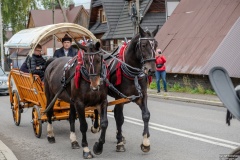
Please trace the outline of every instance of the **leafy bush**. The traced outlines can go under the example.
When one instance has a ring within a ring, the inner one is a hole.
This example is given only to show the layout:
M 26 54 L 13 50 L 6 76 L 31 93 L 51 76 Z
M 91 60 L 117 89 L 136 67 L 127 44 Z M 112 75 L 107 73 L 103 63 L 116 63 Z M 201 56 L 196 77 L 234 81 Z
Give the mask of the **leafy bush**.
M 167 84 L 167 87 L 170 92 L 182 92 L 194 94 L 208 94 L 212 95 L 213 93 L 213 95 L 217 94 L 213 91 L 209 89 L 205 89 L 201 84 L 197 84 L 197 87 L 193 88 L 191 84 L 190 79 L 186 76 L 183 77 L 183 82 L 184 86 L 181 86 L 179 82 L 177 82 L 172 85 Z M 150 89 L 157 89 L 157 85 L 155 81 L 153 81 L 150 85 Z M 163 88 L 162 81 L 160 81 L 161 90 Z
M 198 93 L 203 94 L 205 93 L 205 90 L 203 86 L 199 84 L 197 84 L 197 87 Z

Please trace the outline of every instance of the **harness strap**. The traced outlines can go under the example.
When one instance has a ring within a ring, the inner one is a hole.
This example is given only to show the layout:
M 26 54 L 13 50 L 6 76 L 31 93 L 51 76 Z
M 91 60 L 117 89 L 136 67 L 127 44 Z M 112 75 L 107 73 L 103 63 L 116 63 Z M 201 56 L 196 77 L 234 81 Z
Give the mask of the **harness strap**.
M 138 78 L 139 77 L 135 76 L 134 81 L 134 83 L 139 95 L 139 97 L 142 97 L 143 96 L 141 91 L 141 87 L 138 82 Z
M 67 71 L 74 66 L 75 62 L 76 62 L 77 56 L 76 56 L 72 58 L 64 65 L 64 69 L 62 77 L 61 83 L 65 84 L 65 82 L 66 76 L 65 78 L 66 71 Z
M 45 113 L 47 113 L 54 105 L 56 101 L 56 100 L 58 97 L 63 91 L 64 90 L 66 89 L 66 86 L 69 82 L 70 84 L 71 79 L 73 78 L 75 73 L 73 73 L 66 81 L 66 83 L 62 85 L 62 86 L 58 91 L 53 99 L 50 104 L 49 104 L 44 112 Z

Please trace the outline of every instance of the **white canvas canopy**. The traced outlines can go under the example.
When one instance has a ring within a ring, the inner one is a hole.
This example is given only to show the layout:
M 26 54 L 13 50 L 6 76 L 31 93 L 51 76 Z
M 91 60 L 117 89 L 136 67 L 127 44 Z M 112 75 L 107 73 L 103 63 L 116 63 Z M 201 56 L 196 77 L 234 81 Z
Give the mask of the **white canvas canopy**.
M 63 38 L 65 34 L 67 34 L 72 38 L 78 41 L 78 40 L 83 39 L 83 37 L 94 40 L 94 41 L 98 41 L 96 37 L 87 29 L 77 24 L 69 23 L 57 23 L 59 24 L 54 24 L 41 27 L 26 29 L 20 31 L 11 37 L 11 38 L 4 46 L 8 48 L 13 48 L 17 49 L 19 48 L 26 49 L 30 49 L 29 55 L 30 54 L 32 54 L 34 49 L 35 48 L 37 44 L 43 44 L 51 39 L 54 34 L 60 42 L 62 38 Z

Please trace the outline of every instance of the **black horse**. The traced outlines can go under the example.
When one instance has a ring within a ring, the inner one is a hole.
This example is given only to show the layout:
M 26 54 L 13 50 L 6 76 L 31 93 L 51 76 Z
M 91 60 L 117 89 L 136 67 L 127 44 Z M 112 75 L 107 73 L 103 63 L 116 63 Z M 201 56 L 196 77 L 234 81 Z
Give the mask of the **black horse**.
M 91 152 L 88 147 L 88 144 L 86 134 L 88 127 L 85 116 L 85 108 L 89 106 L 95 106 L 98 111 L 100 115 L 101 121 L 101 134 L 98 142 L 96 142 L 93 148 L 94 153 L 98 155 L 102 153 L 103 147 L 104 142 L 105 144 L 105 138 L 106 130 L 108 125 L 107 112 L 107 95 L 108 89 L 105 83 L 106 82 L 102 82 L 102 78 L 104 78 L 105 74 L 103 74 L 106 68 L 104 67 L 102 59 L 102 52 L 98 50 L 100 47 L 100 43 L 93 44 L 93 41 L 85 46 L 78 44 L 81 49 L 78 54 L 77 60 L 72 59 L 73 63 L 68 61 L 72 58 L 66 57 L 57 58 L 48 64 L 45 74 L 44 81 L 45 91 L 47 102 L 47 107 L 63 85 L 64 89 L 58 97 L 58 98 L 69 103 L 72 103 L 74 107 L 70 107 L 70 113 L 69 117 L 70 127 L 70 139 L 72 143 L 72 148 L 79 148 L 79 145 L 76 139 L 75 131 L 75 127 L 76 111 L 80 122 L 80 129 L 82 136 L 83 157 L 87 159 L 93 158 Z M 55 143 L 55 141 L 52 124 L 53 108 L 48 108 L 47 116 L 48 118 L 48 127 L 47 125 L 48 141 L 51 143 Z M 70 83 L 66 83 L 69 81 L 70 79 Z M 76 76 L 73 78 L 74 74 Z
M 148 31 L 145 32 L 140 26 L 140 32 L 134 36 L 128 45 L 122 59 L 123 59 L 124 63 L 121 63 L 120 68 L 121 68 L 122 76 L 120 77 L 117 76 L 118 64 L 119 62 L 116 60 L 110 64 L 109 69 L 110 67 L 110 81 L 118 91 L 113 91 L 109 89 L 109 93 L 108 94 L 116 99 L 119 99 L 123 97 L 130 97 L 135 94 L 135 98 L 132 99 L 140 108 L 142 111 L 142 117 L 144 124 L 143 137 L 143 141 L 141 145 L 142 152 L 148 152 L 150 149 L 150 143 L 149 136 L 150 138 L 149 129 L 149 125 L 150 113 L 147 106 L 147 96 L 148 76 L 154 73 L 156 69 L 155 62 L 155 51 L 157 46 L 157 42 L 154 38 L 158 30 L 159 26 L 157 28 L 151 33 Z M 123 108 L 124 104 L 123 103 L 115 105 L 114 110 L 114 115 L 116 123 L 117 129 L 117 136 L 116 134 L 117 141 L 116 152 L 125 152 L 124 142 L 124 138 L 122 134 L 122 126 L 124 122 Z M 116 86 L 116 82 L 121 77 L 121 83 Z

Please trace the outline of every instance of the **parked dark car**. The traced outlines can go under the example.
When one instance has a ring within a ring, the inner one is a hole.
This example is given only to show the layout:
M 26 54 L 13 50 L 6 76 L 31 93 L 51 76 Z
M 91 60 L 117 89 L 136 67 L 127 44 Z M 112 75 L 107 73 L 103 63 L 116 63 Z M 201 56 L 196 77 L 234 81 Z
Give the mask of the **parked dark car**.
M 0 94 L 7 94 L 8 96 L 9 92 L 8 90 L 9 86 L 8 79 L 8 75 L 5 73 L 1 66 L 0 67 Z

